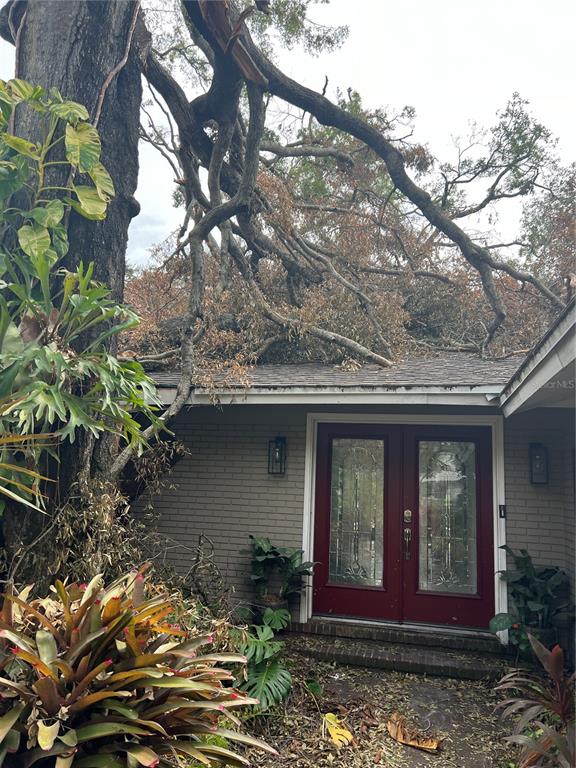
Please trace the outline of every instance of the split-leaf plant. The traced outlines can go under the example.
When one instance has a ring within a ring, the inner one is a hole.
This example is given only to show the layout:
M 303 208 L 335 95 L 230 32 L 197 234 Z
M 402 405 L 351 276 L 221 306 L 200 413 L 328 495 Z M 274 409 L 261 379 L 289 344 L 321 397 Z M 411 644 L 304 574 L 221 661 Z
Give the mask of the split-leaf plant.
M 564 652 L 558 644 L 551 651 L 529 634 L 529 642 L 546 675 L 532 673 L 524 669 L 516 670 L 502 678 L 496 690 L 505 691 L 510 697 L 498 705 L 503 718 L 515 717 L 516 721 L 513 734 L 507 739 L 511 742 L 520 745 L 521 751 L 518 768 L 572 768 L 576 763 L 576 744 L 575 740 L 576 722 L 574 701 L 576 676 L 566 674 Z
M 134 412 L 142 412 L 149 421 L 158 419 L 148 404 L 154 397 L 153 384 L 138 363 L 120 360 L 110 353 L 109 340 L 139 322 L 134 312 L 111 299 L 107 288 L 93 280 L 93 266 L 80 263 L 75 271 L 66 270 L 61 264 L 68 251 L 68 223 L 71 210 L 90 220 L 104 219 L 115 187 L 100 159 L 101 147 L 99 135 L 83 105 L 63 99 L 59 92 L 15 79 L 0 83 L 0 399 L 7 404 L 0 414 L 0 430 L 5 434 L 29 435 L 57 431 L 60 439 L 75 440 L 78 430 L 86 430 L 96 437 L 108 430 L 137 447 L 142 445 L 142 432 Z M 8 452 L 10 446 L 0 447 L 0 484 L 21 483 L 11 488 L 23 499 L 38 501 L 31 492 L 35 479 L 26 471 L 39 455 L 30 442 L 27 451 Z M 34 142 L 10 133 L 15 110 L 33 110 L 43 118 L 43 135 Z M 63 187 L 50 184 L 50 168 L 56 165 L 65 167 L 68 181 Z M 21 467 L 17 474 L 7 464 Z
M 31 587 L 18 594 L 5 594 L 0 621 L 0 766 L 7 768 L 51 767 L 60 768 L 134 768 L 141 765 L 174 768 L 193 761 L 203 766 L 246 766 L 249 759 L 221 744 L 235 742 L 275 753 L 270 746 L 235 729 L 241 724 L 232 711 L 259 703 L 233 687 L 234 674 L 225 666 L 245 663 L 243 655 L 205 651 L 214 638 L 185 630 L 185 622 L 178 625 L 169 622 L 183 611 L 169 596 L 150 589 L 142 571 L 134 571 L 104 588 L 98 575 L 88 585 L 57 583 L 44 599 L 30 599 Z M 222 727 L 224 719 L 233 727 Z
M 244 680 L 241 684 L 242 689 L 259 701 L 259 708 L 261 712 L 287 699 L 292 687 L 292 676 L 282 660 L 282 654 L 284 647 L 284 642 L 276 639 L 275 631 L 285 629 L 290 619 L 290 613 L 285 609 L 272 610 L 268 609 L 263 613 L 262 624 L 252 625 L 247 632 L 243 634 L 240 644 L 240 650 L 246 657 L 248 663 Z

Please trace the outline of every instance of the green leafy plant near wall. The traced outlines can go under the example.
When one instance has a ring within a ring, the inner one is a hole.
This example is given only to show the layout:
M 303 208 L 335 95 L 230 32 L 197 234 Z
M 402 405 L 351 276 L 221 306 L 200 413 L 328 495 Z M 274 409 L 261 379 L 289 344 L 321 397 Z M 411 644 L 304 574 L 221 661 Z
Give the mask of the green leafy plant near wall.
M 241 688 L 258 701 L 260 711 L 264 711 L 286 699 L 292 689 L 292 677 L 289 671 L 281 659 L 285 643 L 276 638 L 275 632 L 284 629 L 290 621 L 290 613 L 285 609 L 267 609 L 263 615 L 263 623 L 251 626 L 247 632 L 240 639 L 240 650 L 246 657 L 247 661 L 246 678 L 241 684 Z
M 106 287 L 93 280 L 93 266 L 80 263 L 74 272 L 60 266 L 68 251 L 68 218 L 71 210 L 88 219 L 103 220 L 114 191 L 113 181 L 100 160 L 100 139 L 83 105 L 63 99 L 56 89 L 47 90 L 16 79 L 0 83 L 0 398 L 4 405 L 0 414 L 0 429 L 4 434 L 27 435 L 57 431 L 58 438 L 73 441 L 81 428 L 97 436 L 109 430 L 138 448 L 143 445 L 141 428 L 133 413 L 144 413 L 149 422 L 158 423 L 153 410 L 148 404 L 154 400 L 154 386 L 138 363 L 119 360 L 107 350 L 110 339 L 139 322 L 134 312 L 112 300 Z M 20 499 L 41 503 L 37 481 L 28 468 L 38 459 L 39 445 L 31 440 L 16 451 L 9 445 L 0 445 L 0 486 Z M 44 118 L 44 136 L 36 143 L 11 134 L 10 129 L 15 109 L 33 109 Z M 68 184 L 56 188 L 46 182 L 48 169 L 55 164 L 69 168 Z
M 513 560 L 514 568 L 501 571 L 500 574 L 509 586 L 512 608 L 510 612 L 497 614 L 490 622 L 491 632 L 509 631 L 510 642 L 523 652 L 529 651 L 531 646 L 528 637 L 529 631 L 550 644 L 555 640 L 555 627 L 553 621 L 556 616 L 570 607 L 568 597 L 570 588 L 568 576 L 559 567 L 538 567 L 534 565 L 531 555 L 523 548 L 517 553 L 508 546 L 502 547 Z
M 302 549 L 275 546 L 267 537 L 256 537 L 249 535 L 252 542 L 251 579 L 256 589 L 257 598 L 265 602 L 282 602 L 300 594 L 304 588 L 304 578 L 312 575 L 314 562 L 303 562 L 303 553 Z M 273 584 L 276 577 L 278 584 Z

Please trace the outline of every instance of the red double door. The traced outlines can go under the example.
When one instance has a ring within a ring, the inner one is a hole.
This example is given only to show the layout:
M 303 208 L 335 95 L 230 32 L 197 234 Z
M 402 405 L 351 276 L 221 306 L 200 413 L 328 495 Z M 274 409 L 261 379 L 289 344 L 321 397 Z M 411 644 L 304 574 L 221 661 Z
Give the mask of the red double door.
M 491 433 L 488 427 L 448 427 L 417 425 L 322 424 L 318 426 L 314 561 L 313 608 L 316 614 L 467 627 L 486 628 L 494 612 L 493 522 Z

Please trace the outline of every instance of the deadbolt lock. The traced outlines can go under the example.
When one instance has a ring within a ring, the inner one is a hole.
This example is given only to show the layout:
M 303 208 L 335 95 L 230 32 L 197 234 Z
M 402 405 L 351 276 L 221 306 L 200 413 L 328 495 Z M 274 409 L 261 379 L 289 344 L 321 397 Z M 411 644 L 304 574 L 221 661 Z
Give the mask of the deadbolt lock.
M 405 509 L 403 513 L 403 521 L 408 524 L 412 522 L 412 511 L 409 509 Z

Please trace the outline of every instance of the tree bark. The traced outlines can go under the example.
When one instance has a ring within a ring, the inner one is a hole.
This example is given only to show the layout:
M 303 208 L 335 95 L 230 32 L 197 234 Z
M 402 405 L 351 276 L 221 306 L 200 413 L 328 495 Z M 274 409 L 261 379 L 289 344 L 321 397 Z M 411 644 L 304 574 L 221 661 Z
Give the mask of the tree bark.
M 122 301 L 125 275 L 125 259 L 130 221 L 140 210 L 134 197 L 138 176 L 138 130 L 142 88 L 137 54 L 131 43 L 139 5 L 139 0 L 26 0 L 12 0 L 0 10 L 0 35 L 16 46 L 15 76 L 46 88 L 56 87 L 65 99 L 77 101 L 86 107 L 100 134 L 102 145 L 102 161 L 112 177 L 116 193 L 108 208 L 106 220 L 96 222 L 87 220 L 72 211 L 69 219 L 68 234 L 70 247 L 62 266 L 74 271 L 80 262 L 94 264 L 94 278 L 108 285 L 115 300 Z M 96 445 L 90 435 L 83 435 L 76 443 L 62 445 L 58 484 L 60 497 L 53 504 L 66 498 L 69 489 L 82 473 L 104 473 L 112 461 L 116 446 L 114 438 L 104 437 Z M 3 530 L 9 558 L 22 539 L 29 541 L 32 531 L 21 531 L 22 513 L 20 509 L 5 512 Z M 13 133 L 34 141 L 39 135 L 42 119 L 32 110 L 17 108 Z M 69 171 L 66 166 L 52 166 L 48 180 L 51 185 L 67 184 Z M 29 528 L 39 530 L 34 523 Z
M 100 100 L 104 96 L 97 126 L 102 139 L 102 161 L 114 180 L 116 195 L 109 207 L 107 218 L 100 222 L 88 221 L 72 211 L 69 226 L 70 249 L 63 266 L 74 269 L 80 260 L 95 263 L 95 278 L 107 284 L 117 300 L 122 300 L 129 223 L 139 209 L 134 197 L 138 175 L 138 126 L 142 92 L 138 61 L 134 49 L 130 47 L 126 63 L 105 87 L 108 79 L 129 49 L 132 22 L 138 9 L 135 0 L 102 0 L 96 3 L 89 0 L 28 0 L 26 4 L 19 2 L 14 9 L 12 22 L 21 25 L 16 54 L 16 77 L 47 88 L 56 87 L 64 97 L 84 104 L 94 122 Z M 39 116 L 31 110 L 17 109 L 14 134 L 33 140 L 37 136 L 40 124 Z M 66 180 L 67 170 L 56 166 L 51 175 L 51 183 Z M 13 4 L 9 3 L 2 11 L 5 20 Z M 5 22 L 0 29 L 7 36 Z

